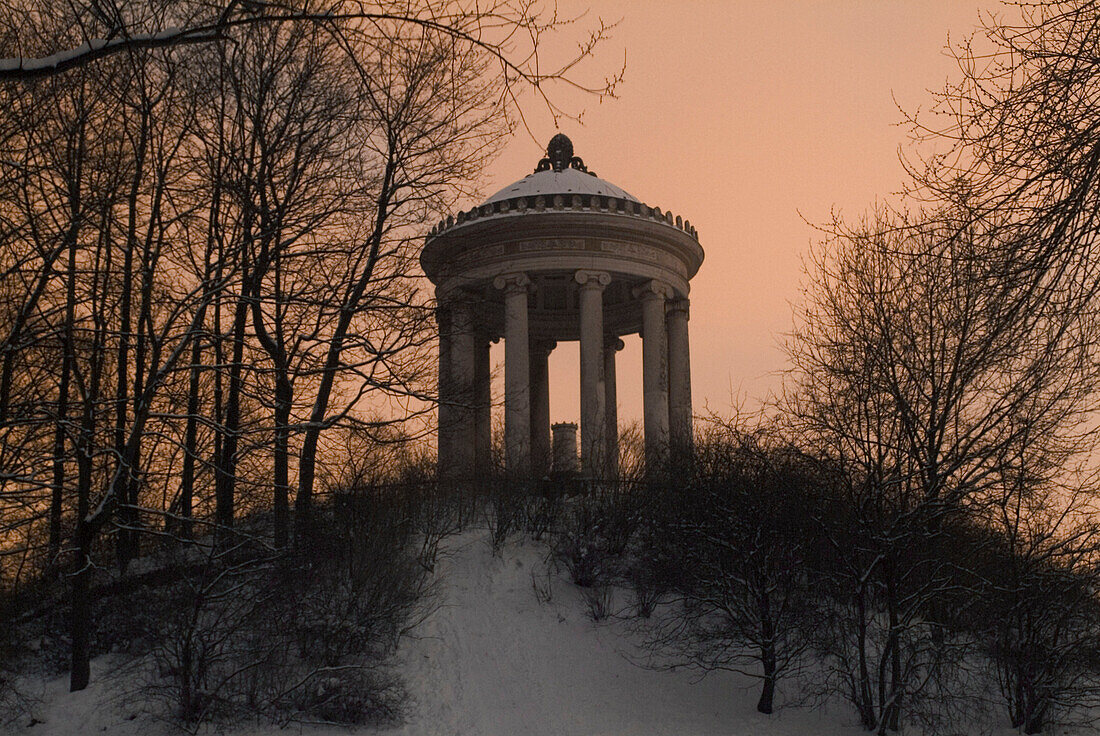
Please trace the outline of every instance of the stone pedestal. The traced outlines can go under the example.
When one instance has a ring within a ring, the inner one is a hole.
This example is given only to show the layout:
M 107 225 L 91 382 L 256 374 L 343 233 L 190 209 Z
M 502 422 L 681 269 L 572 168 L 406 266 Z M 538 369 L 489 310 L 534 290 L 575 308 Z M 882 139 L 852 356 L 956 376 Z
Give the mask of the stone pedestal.
M 578 473 L 579 467 L 577 452 L 577 425 L 573 423 L 557 423 L 552 426 L 553 440 L 553 457 L 552 472 L 556 475 L 572 475 Z

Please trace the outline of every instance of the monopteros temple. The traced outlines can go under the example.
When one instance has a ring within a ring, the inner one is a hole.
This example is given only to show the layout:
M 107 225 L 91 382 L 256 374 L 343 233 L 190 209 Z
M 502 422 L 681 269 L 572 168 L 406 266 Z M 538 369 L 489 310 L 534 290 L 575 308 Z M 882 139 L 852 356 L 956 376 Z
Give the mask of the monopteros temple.
M 623 347 L 621 336 L 639 332 L 643 345 L 644 432 L 647 463 L 656 464 L 691 448 L 692 418 L 688 331 L 689 285 L 704 257 L 695 229 L 680 217 L 651 206 L 588 171 L 566 136 L 555 135 L 535 172 L 507 187 L 478 206 L 440 223 L 429 233 L 420 261 L 436 289 L 439 335 L 439 469 L 443 477 L 473 478 L 490 468 L 491 454 L 490 342 L 505 339 L 504 385 L 505 461 L 509 473 L 521 477 L 546 474 L 551 463 L 548 357 L 559 341 L 580 341 L 581 470 L 590 479 L 613 476 L 618 458 L 616 352 Z

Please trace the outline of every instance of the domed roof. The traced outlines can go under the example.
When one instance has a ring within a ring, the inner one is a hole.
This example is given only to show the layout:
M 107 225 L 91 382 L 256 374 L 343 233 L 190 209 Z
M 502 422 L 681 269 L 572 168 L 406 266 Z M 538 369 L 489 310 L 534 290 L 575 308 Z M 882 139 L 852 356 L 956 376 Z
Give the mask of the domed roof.
M 572 142 L 564 134 L 557 134 L 551 141 L 547 149 L 547 157 L 541 160 L 535 172 L 502 189 L 485 201 L 483 205 L 523 196 L 566 194 L 598 195 L 614 197 L 640 203 L 639 199 L 615 185 L 590 173 L 580 158 L 573 155 Z
M 534 195 L 574 194 L 584 194 L 610 196 L 640 202 L 637 198 L 615 185 L 591 174 L 573 169 L 567 169 L 559 172 L 551 170 L 535 172 L 509 185 L 486 200 L 481 204 L 490 204 L 515 197 Z

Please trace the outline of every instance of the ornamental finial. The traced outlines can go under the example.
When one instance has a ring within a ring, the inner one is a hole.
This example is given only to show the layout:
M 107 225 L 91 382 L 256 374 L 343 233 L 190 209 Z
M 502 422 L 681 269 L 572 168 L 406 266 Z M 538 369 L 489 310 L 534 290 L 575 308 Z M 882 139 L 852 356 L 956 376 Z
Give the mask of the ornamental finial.
M 550 141 L 547 148 L 547 157 L 550 161 L 551 165 L 555 171 L 562 171 L 568 166 L 573 156 L 574 149 L 571 140 L 563 134 L 558 133 Z
M 581 159 L 573 155 L 574 151 L 572 142 L 566 135 L 559 133 L 552 138 L 547 147 L 547 156 L 539 161 L 536 172 L 552 170 L 559 173 L 567 168 L 573 168 L 583 172 L 590 173 Z

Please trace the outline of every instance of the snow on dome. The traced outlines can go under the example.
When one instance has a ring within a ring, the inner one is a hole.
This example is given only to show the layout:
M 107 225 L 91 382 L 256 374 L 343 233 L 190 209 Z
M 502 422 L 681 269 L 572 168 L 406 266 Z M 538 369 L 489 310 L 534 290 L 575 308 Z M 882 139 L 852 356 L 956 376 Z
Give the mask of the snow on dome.
M 516 197 L 561 194 L 581 194 L 609 196 L 641 203 L 639 199 L 613 184 L 583 171 L 572 168 L 566 168 L 560 171 L 550 170 L 537 171 L 499 191 L 482 204 L 488 204 Z
M 552 138 L 547 147 L 547 156 L 539 161 L 534 173 L 501 190 L 485 201 L 483 205 L 516 197 L 561 194 L 600 195 L 640 202 L 637 198 L 611 183 L 597 177 L 588 170 L 581 158 L 575 156 L 572 141 L 561 132 Z

